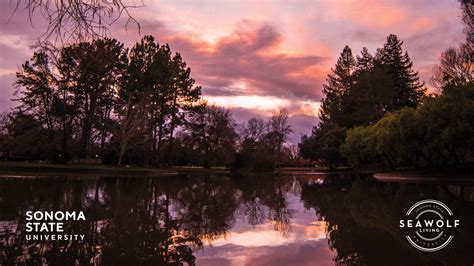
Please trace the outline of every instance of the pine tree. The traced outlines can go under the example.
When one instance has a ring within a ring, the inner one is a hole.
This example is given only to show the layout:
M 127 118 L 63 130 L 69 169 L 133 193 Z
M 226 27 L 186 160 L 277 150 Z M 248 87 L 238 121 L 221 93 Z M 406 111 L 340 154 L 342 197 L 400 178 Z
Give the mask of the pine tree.
M 370 53 L 366 47 L 363 47 L 361 54 L 356 57 L 356 64 L 355 83 L 352 87 L 345 103 L 350 118 L 347 122 L 349 128 L 354 126 L 365 125 L 378 121 L 385 114 L 384 99 L 387 98 L 393 99 L 386 93 L 391 90 L 386 89 L 391 86 L 387 81 L 385 67 L 382 67 L 378 60 Z
M 358 54 L 356 57 L 356 70 L 358 73 L 372 69 L 374 65 L 374 58 L 372 54 L 370 54 L 370 53 L 366 47 L 363 47 L 360 57 Z
M 386 68 L 388 74 L 391 81 L 389 86 L 383 89 L 390 90 L 385 93 L 394 97 L 387 103 L 387 111 L 397 110 L 405 106 L 416 107 L 421 100 L 425 92 L 424 83 L 419 81 L 418 72 L 413 70 L 413 64 L 408 54 L 402 47 L 404 41 L 400 41 L 396 35 L 391 34 L 387 37 L 387 41 L 383 48 L 377 51 L 376 59 L 381 66 Z
M 331 122 L 340 123 L 344 114 L 342 100 L 348 93 L 354 82 L 354 73 L 356 65 L 356 62 L 352 54 L 350 47 L 346 45 L 337 61 L 335 68 L 331 70 L 331 72 L 326 79 L 327 83 L 323 85 L 323 92 L 325 96 L 322 102 L 320 114 L 319 115 L 322 122 L 324 123 Z
M 99 135 L 105 134 L 104 128 L 100 128 L 102 123 L 110 119 L 116 80 L 121 77 L 125 64 L 125 52 L 123 44 L 114 39 L 109 39 L 97 39 L 90 42 L 84 42 L 65 47 L 61 50 L 61 54 L 58 63 L 60 71 L 65 78 L 65 82 L 71 85 L 70 89 L 79 105 L 81 114 L 79 123 L 81 128 L 81 138 L 80 142 L 81 148 L 81 157 L 88 159 L 91 155 L 95 135 L 97 130 L 102 131 Z

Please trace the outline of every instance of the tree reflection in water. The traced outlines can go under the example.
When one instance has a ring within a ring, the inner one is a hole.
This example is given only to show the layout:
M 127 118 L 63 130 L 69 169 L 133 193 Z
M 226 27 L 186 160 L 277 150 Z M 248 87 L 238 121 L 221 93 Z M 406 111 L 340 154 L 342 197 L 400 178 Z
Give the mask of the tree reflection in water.
M 168 265 L 195 264 L 194 252 L 202 248 L 204 242 L 209 243 L 225 235 L 234 223 L 234 218 L 240 207 L 244 212 L 248 211 L 246 206 L 267 212 L 248 213 L 249 222 L 256 224 L 273 221 L 276 229 L 285 232 L 289 230 L 291 211 L 287 207 L 284 191 L 290 188 L 291 178 L 283 179 L 275 177 L 262 178 L 259 184 L 252 185 L 253 178 L 245 177 L 233 178 L 225 176 L 178 176 L 174 177 L 150 178 L 147 177 L 123 178 L 71 179 L 67 177 L 32 179 L 4 179 L 0 184 L 0 220 L 4 228 L 0 237 L 0 265 L 22 263 L 37 265 L 44 263 L 51 265 L 97 264 L 104 265 Z M 86 241 L 25 241 L 25 214 L 26 210 L 84 210 L 87 222 L 65 222 L 65 234 L 86 234 Z
M 229 233 L 237 224 L 237 218 L 253 226 L 269 224 L 284 238 L 289 236 L 295 212 L 290 206 L 289 194 L 296 195 L 292 200 L 302 201 L 307 209 L 313 208 L 315 212 L 305 212 L 308 221 L 324 220 L 327 227 L 326 232 L 329 247 L 335 251 L 334 262 L 342 265 L 365 264 L 371 265 L 390 264 L 452 264 L 461 265 L 474 261 L 472 251 L 474 247 L 471 239 L 473 235 L 473 190 L 450 186 L 383 183 L 356 176 L 328 176 L 321 178 L 306 176 L 222 176 L 209 176 L 136 177 L 132 178 L 120 177 L 83 178 L 59 177 L 24 179 L 4 178 L 0 180 L 0 265 L 24 264 L 31 265 L 133 265 L 195 265 L 196 252 L 208 244 L 231 237 Z M 435 198 L 447 203 L 462 222 L 458 233 L 451 244 L 441 251 L 428 256 L 410 246 L 397 226 L 399 220 L 410 205 L 423 198 Z M 86 217 L 86 222 L 65 222 L 66 234 L 86 234 L 85 241 L 25 241 L 25 215 L 26 210 L 84 210 Z M 459 199 L 459 190 L 464 194 L 465 201 Z
M 323 183 L 303 183 L 301 197 L 306 207 L 313 207 L 319 217 L 327 222 L 327 233 L 328 243 L 332 249 L 337 251 L 335 262 L 342 265 L 470 265 L 474 260 L 474 243 L 471 239 L 474 235 L 474 217 L 471 213 L 474 209 L 474 202 L 465 201 L 466 195 L 455 195 L 449 191 L 448 186 L 435 184 L 409 184 L 385 183 L 359 176 L 329 176 L 325 178 Z M 404 233 L 398 226 L 398 221 L 403 218 L 407 209 L 416 202 L 428 198 L 437 199 L 447 203 L 461 221 L 461 225 L 453 240 L 447 247 L 440 251 L 432 253 L 421 252 L 411 246 L 407 241 Z M 467 197 L 472 199 L 474 192 L 472 187 Z
M 248 223 L 254 226 L 259 224 L 263 224 L 270 221 L 273 225 L 274 229 L 282 233 L 283 237 L 286 237 L 291 229 L 291 221 L 294 211 L 288 207 L 288 201 L 285 193 L 293 189 L 294 179 L 289 176 L 282 176 L 278 177 L 265 175 L 248 176 L 236 175 L 233 179 L 240 193 L 241 212 L 247 219 Z

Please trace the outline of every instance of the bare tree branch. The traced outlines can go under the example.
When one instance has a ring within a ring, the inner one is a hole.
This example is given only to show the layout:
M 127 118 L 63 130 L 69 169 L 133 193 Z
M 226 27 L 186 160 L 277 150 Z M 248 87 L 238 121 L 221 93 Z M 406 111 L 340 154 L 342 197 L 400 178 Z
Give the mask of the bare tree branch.
M 118 164 L 121 165 L 123 157 L 126 151 L 134 146 L 147 141 L 146 134 L 143 134 L 146 119 L 145 112 L 145 104 L 143 99 L 138 104 L 134 105 L 131 102 L 131 97 L 129 97 L 128 101 L 123 108 L 118 114 L 118 122 L 116 126 L 112 130 L 114 135 L 116 136 L 119 148 L 119 159 Z M 132 142 L 135 138 L 135 140 L 132 144 Z
M 47 22 L 47 27 L 41 36 L 39 36 L 40 42 L 54 39 L 54 43 L 60 42 L 60 43 L 89 40 L 101 37 L 106 37 L 110 35 L 109 27 L 125 15 L 126 19 L 125 29 L 127 29 L 130 22 L 136 23 L 140 33 L 140 24 L 131 14 L 130 10 L 144 6 L 143 2 L 138 0 L 138 4 L 131 0 L 131 3 L 126 3 L 127 0 L 16 0 L 15 6 L 10 18 L 13 17 L 20 7 L 24 7 L 28 12 L 30 22 L 33 26 L 34 15 L 39 13 Z

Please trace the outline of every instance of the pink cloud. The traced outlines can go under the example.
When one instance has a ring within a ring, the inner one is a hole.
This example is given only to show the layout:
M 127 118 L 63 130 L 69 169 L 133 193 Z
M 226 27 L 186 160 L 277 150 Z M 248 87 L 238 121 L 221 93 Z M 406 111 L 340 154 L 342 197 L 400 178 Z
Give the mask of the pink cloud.
M 181 53 L 192 69 L 196 81 L 204 87 L 225 87 L 231 89 L 237 83 L 244 81 L 247 85 L 243 93 L 267 96 L 275 96 L 289 98 L 295 98 L 306 97 L 317 98 L 321 96 L 318 89 L 321 85 L 324 74 L 319 72 L 318 66 L 326 59 L 317 55 L 295 55 L 279 52 L 278 48 L 282 41 L 282 36 L 271 25 L 265 24 L 261 25 L 244 20 L 231 34 L 218 39 L 214 44 L 190 37 L 175 35 L 166 36 L 165 40 L 170 43 L 172 49 Z M 221 93 L 225 88 L 220 88 Z

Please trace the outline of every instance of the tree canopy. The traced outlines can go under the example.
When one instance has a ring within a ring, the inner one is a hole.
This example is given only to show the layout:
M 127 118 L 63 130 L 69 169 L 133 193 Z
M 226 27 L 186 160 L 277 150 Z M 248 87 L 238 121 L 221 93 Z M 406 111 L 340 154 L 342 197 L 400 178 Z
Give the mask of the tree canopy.
M 114 39 L 97 39 L 90 42 L 82 42 L 63 47 L 57 56 L 42 50 L 35 52 L 31 60 L 24 63 L 17 75 L 17 84 L 16 101 L 21 102 L 17 111 L 34 119 L 51 144 L 41 157 L 53 160 L 66 161 L 73 157 L 89 159 L 100 157 L 105 159 L 114 150 L 119 150 L 118 156 L 122 157 L 124 153 L 141 154 L 135 158 L 145 164 L 159 164 L 168 160 L 161 153 L 165 142 L 172 145 L 176 128 L 186 123 L 186 115 L 200 99 L 201 88 L 195 85 L 189 69 L 179 53 L 173 54 L 168 45 L 159 45 L 152 36 L 146 36 L 130 49 L 124 48 L 123 44 Z
M 324 97 L 322 101 L 320 112 L 320 124 L 314 128 L 311 136 L 303 136 L 300 145 L 300 154 L 305 158 L 318 161 L 332 168 L 345 161 L 338 150 L 346 137 L 345 131 L 356 126 L 369 125 L 376 122 L 389 112 L 397 111 L 404 107 L 415 107 L 419 105 L 425 93 L 424 83 L 419 81 L 418 74 L 413 68 L 413 64 L 408 54 L 402 47 L 403 43 L 396 35 L 391 34 L 387 38 L 386 43 L 372 55 L 367 48 L 363 48 L 360 55 L 354 57 L 349 46 L 345 46 L 334 68 L 328 76 L 323 88 Z

